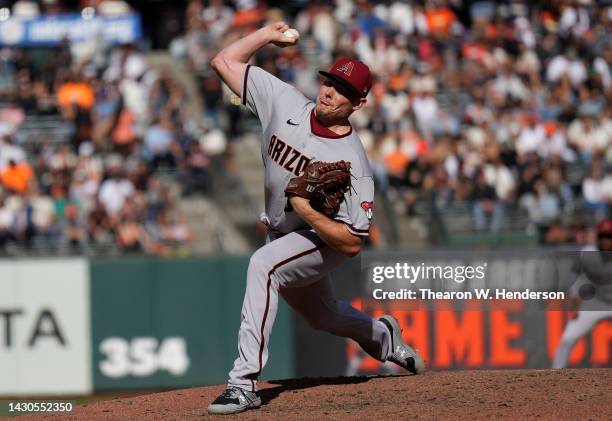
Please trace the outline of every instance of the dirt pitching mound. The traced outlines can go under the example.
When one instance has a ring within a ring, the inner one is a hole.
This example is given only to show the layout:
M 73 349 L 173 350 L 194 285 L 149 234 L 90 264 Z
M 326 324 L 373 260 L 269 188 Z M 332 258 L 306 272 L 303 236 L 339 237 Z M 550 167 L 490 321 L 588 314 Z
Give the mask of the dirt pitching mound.
M 384 420 L 407 419 L 481 419 L 502 418 L 525 419 L 612 419 L 612 369 L 596 369 L 473 371 L 430 372 L 420 375 L 303 379 L 262 382 L 261 387 L 263 407 L 240 414 L 235 418 L 272 420 L 333 419 Z M 207 405 L 223 390 L 225 386 L 214 386 L 187 389 L 100 402 L 78 407 L 70 416 L 44 415 L 19 417 L 19 421 L 68 419 L 89 420 L 181 420 L 224 419 L 210 416 L 206 412 Z

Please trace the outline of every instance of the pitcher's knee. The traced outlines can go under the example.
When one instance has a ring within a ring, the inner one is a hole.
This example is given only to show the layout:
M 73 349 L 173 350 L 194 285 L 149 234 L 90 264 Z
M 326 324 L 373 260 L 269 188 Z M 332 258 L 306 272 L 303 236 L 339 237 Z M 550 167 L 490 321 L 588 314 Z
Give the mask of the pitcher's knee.
M 249 269 L 249 273 L 257 276 L 266 280 L 271 279 L 275 284 L 280 286 L 285 284 L 288 281 L 295 281 L 296 279 L 294 271 L 290 265 L 278 265 L 278 258 L 276 258 L 267 254 L 257 252 L 250 258 Z
M 270 260 L 259 248 L 250 258 L 249 263 L 248 270 L 249 274 L 254 273 L 259 273 L 267 275 L 271 267 Z

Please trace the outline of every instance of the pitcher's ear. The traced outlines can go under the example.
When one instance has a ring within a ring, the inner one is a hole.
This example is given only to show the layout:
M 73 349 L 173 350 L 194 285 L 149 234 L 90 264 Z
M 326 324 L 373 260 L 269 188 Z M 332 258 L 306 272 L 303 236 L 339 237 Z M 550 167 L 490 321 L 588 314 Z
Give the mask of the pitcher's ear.
M 356 111 L 364 107 L 367 102 L 366 98 L 360 98 L 356 100 L 353 103 L 353 111 Z

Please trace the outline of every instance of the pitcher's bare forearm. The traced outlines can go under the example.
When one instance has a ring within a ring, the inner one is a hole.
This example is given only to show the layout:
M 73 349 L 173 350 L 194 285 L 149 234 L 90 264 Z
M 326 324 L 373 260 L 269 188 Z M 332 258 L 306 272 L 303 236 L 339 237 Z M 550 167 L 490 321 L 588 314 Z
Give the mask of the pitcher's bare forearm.
M 269 43 L 264 34 L 258 30 L 245 37 L 234 42 L 219 52 L 211 61 L 211 66 L 217 74 L 228 86 L 236 95 L 242 96 L 241 88 L 247 64 L 252 55 L 264 46 Z
M 242 90 L 244 75 L 249 60 L 258 50 L 271 43 L 277 44 L 282 43 L 286 44 L 290 42 L 294 43 L 297 41 L 286 38 L 282 34 L 290 27 L 282 22 L 277 22 L 266 26 L 232 43 L 220 51 L 211 61 L 211 67 L 236 95 L 242 95 Z
M 347 228 L 346 224 L 329 219 L 328 217 L 312 208 L 307 200 L 298 196 L 290 197 L 291 204 L 295 212 L 299 214 L 305 222 L 309 224 L 326 244 L 332 248 L 348 256 L 352 257 L 359 253 L 363 244 L 363 239 L 349 232 Z
M 266 32 L 266 28 L 262 28 L 242 38 L 235 41 L 220 51 L 219 55 L 226 61 L 237 62 L 246 64 L 255 52 L 267 45 L 270 41 L 269 37 Z

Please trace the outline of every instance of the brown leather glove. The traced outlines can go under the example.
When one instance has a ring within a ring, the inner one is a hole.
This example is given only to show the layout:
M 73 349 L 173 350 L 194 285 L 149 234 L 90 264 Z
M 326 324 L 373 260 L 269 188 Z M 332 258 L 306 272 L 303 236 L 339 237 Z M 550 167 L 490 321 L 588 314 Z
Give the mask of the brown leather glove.
M 285 189 L 286 197 L 299 196 L 309 200 L 312 207 L 316 210 L 331 218 L 337 214 L 345 194 L 351 187 L 351 163 L 342 160 L 337 162 L 329 163 L 317 161 L 311 162 L 300 176 L 292 178 Z

